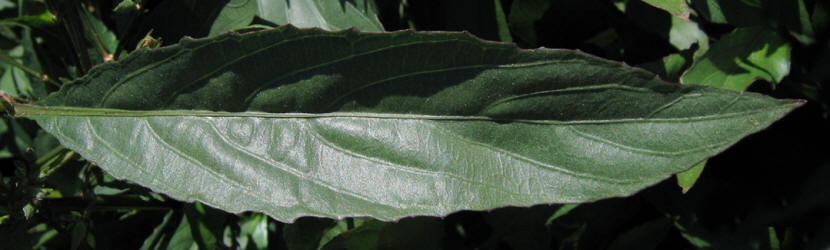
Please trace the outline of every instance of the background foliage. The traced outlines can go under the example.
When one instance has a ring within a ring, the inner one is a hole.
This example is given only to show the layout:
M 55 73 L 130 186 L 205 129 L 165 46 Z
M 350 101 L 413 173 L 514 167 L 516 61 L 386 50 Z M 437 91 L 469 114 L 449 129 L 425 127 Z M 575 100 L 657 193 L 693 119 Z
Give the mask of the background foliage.
M 808 99 L 808 104 L 768 129 L 747 139 L 680 178 L 667 180 L 632 197 L 609 199 L 589 204 L 548 205 L 477 212 L 463 211 L 442 218 L 414 217 L 392 223 L 357 217 L 341 221 L 306 217 L 287 225 L 257 213 L 230 214 L 196 203 L 182 203 L 124 181 L 117 181 L 64 147 L 29 120 L 4 118 L 0 127 L 2 165 L 0 169 L 0 244 L 5 248 L 139 248 L 144 249 L 179 248 L 368 249 L 387 248 L 510 249 L 823 249 L 830 246 L 830 183 L 830 162 L 827 155 L 828 129 L 828 95 L 824 87 L 830 77 L 829 11 L 827 2 L 812 0 L 696 0 L 692 1 L 584 0 L 462 0 L 454 1 L 422 0 L 256 1 L 250 0 L 114 1 L 0 0 L 0 70 L 0 88 L 9 95 L 36 100 L 103 61 L 117 60 L 136 48 L 173 44 L 184 36 L 203 37 L 232 30 L 245 31 L 291 23 L 298 26 L 338 29 L 353 25 L 365 31 L 410 29 L 421 30 L 466 30 L 487 40 L 514 42 L 524 48 L 572 48 L 644 68 L 670 81 L 758 92 L 781 98 Z

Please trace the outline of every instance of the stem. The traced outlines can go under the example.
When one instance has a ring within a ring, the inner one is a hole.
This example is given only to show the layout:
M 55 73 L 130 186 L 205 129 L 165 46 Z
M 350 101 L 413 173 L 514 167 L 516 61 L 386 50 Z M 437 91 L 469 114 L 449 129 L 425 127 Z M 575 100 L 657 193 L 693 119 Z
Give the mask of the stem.
M 66 149 L 64 146 L 60 145 L 51 150 L 43 156 L 37 159 L 35 162 L 37 165 L 41 165 L 58 154 L 63 150 Z
M 42 178 L 46 178 L 55 172 L 63 166 L 67 164 L 65 163 L 74 156 L 75 152 L 73 151 L 69 151 L 69 152 L 65 154 L 62 160 L 54 167 L 53 167 L 48 171 L 40 176 Z
M 134 22 L 142 13 L 141 7 L 137 4 L 137 8 L 136 13 L 131 13 L 127 23 L 127 27 L 122 34 L 118 36 L 118 43 L 114 52 L 113 53 L 113 58 L 118 60 L 117 56 L 118 57 L 124 49 L 124 42 L 128 35 L 133 35 L 132 31 L 135 29 Z
M 81 16 L 82 22 L 85 25 L 87 30 L 89 30 L 94 42 L 96 46 L 103 58 L 105 62 L 113 60 L 113 55 L 109 53 L 109 52 L 104 45 L 100 38 L 99 34 L 95 28 L 92 24 L 90 19 L 88 15 L 92 13 L 84 12 L 78 14 Z
M 51 78 L 47 75 L 39 72 L 23 64 L 12 58 L 4 53 L 0 53 L 0 60 L 6 63 L 18 68 L 40 80 L 54 85 L 60 87 L 62 84 Z
M 74 50 L 78 64 L 78 71 L 79 75 L 84 75 L 92 67 L 91 62 L 85 45 L 86 41 L 83 35 L 83 29 L 79 23 L 80 21 L 79 13 L 84 11 L 80 9 L 80 3 L 76 0 L 46 0 L 47 7 L 49 7 L 58 17 L 58 23 L 63 25 L 67 36 L 69 37 L 69 41 Z

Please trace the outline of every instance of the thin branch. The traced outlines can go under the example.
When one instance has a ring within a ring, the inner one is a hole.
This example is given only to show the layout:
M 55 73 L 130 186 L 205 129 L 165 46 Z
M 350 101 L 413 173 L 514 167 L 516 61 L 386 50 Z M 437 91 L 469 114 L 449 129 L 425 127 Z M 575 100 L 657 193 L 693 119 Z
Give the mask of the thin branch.
M 70 159 L 74 156 L 75 152 L 74 151 L 70 151 L 66 153 L 58 164 L 50 169 L 45 173 L 40 176 L 40 178 L 46 178 L 55 172 L 67 163 L 69 159 Z
M 105 62 L 113 60 L 113 55 L 108 51 L 100 38 L 100 36 L 91 21 L 89 17 L 89 13 L 83 10 L 83 8 L 79 8 L 79 13 L 78 13 L 82 20 L 82 24 L 84 24 L 86 29 L 89 30 L 94 42 L 96 46 L 103 58 Z
M 36 70 L 24 65 L 13 58 L 12 58 L 4 53 L 0 53 L 0 60 L 6 63 L 18 68 L 40 80 L 54 85 L 59 87 L 63 84 L 49 77 L 45 74 L 41 73 Z

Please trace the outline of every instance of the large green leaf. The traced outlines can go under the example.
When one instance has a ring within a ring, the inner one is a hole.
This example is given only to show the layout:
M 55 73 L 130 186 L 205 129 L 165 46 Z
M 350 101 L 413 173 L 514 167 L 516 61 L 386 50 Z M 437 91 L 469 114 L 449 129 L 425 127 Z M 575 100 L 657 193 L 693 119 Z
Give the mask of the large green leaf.
M 341 0 L 337 1 L 327 0 L 280 1 L 266 0 L 256 0 L 258 5 L 257 16 L 263 19 L 280 25 L 289 23 L 296 26 L 309 28 L 316 27 L 328 30 L 336 30 L 353 27 L 363 31 L 383 31 L 383 26 L 380 22 L 377 16 L 378 12 L 374 0 Z
M 520 50 L 509 44 L 486 42 L 462 33 L 430 32 L 359 33 L 353 30 L 334 32 L 285 26 L 278 29 L 241 35 L 229 34 L 202 40 L 185 39 L 176 46 L 136 51 L 125 59 L 96 67 L 88 75 L 54 93 L 36 105 L 16 105 L 17 115 L 33 119 L 67 146 L 116 177 L 127 179 L 181 200 L 198 201 L 232 212 L 260 211 L 285 222 L 306 215 L 329 217 L 368 216 L 388 220 L 415 215 L 445 215 L 453 211 L 539 204 L 584 202 L 632 194 L 723 150 L 747 135 L 763 128 L 802 103 L 794 100 L 778 100 L 752 93 L 667 84 L 646 71 L 573 51 L 552 49 Z

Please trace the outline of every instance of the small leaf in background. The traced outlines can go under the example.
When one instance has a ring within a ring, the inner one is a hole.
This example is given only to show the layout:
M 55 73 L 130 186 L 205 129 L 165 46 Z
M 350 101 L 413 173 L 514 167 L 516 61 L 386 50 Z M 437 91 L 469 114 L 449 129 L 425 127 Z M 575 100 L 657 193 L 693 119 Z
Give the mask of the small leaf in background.
M 140 9 L 140 5 L 137 3 L 131 0 L 122 0 L 121 2 L 117 4 L 113 10 L 115 12 L 118 14 L 128 14 L 132 12 L 138 11 Z
M 74 250 L 78 249 L 85 240 L 87 235 L 87 225 L 83 222 L 78 222 L 72 227 L 71 236 L 71 244 L 69 249 Z
M 171 210 L 166 213 L 163 218 L 161 222 L 155 226 L 152 232 L 144 241 L 140 249 L 141 250 L 147 250 L 168 249 L 169 245 L 168 246 L 169 242 L 175 231 L 173 231 L 181 218 L 181 214 L 175 213 Z
M 4 117 L 0 121 L 0 159 L 4 159 L 22 155 L 32 144 L 32 139 L 23 128 L 18 121 Z
M 227 32 L 230 30 L 241 28 L 249 25 L 254 18 L 257 12 L 257 0 L 231 0 L 224 5 L 216 18 L 210 28 L 209 35 L 212 36 Z
M 667 13 L 645 4 L 639 1 L 628 1 L 624 9 L 627 17 L 639 25 L 647 30 L 660 35 L 664 39 L 668 40 L 670 44 L 680 51 L 688 50 L 695 44 L 697 44 L 697 53 L 705 52 L 709 46 L 709 38 L 706 34 L 695 21 L 682 19 L 676 16 L 671 16 Z M 655 20 L 666 20 L 666 22 L 655 22 Z
M 676 174 L 678 186 L 680 186 L 682 190 L 680 191 L 683 193 L 687 193 L 693 186 L 697 181 L 705 167 L 707 161 L 702 161 L 704 162 L 699 163 L 690 169 Z
M 813 12 L 812 16 L 810 18 L 814 31 L 818 32 L 817 36 L 818 35 L 826 35 L 830 29 L 830 8 L 829 4 L 822 1 L 816 1 L 814 5 Z
M 488 243 L 493 246 L 500 245 L 498 246 L 506 245 L 513 249 L 551 249 L 550 243 L 551 239 L 548 225 L 544 222 L 556 212 L 561 210 L 563 206 L 540 205 L 528 208 L 521 208 L 511 207 L 490 211 L 484 215 L 488 225 L 492 228 L 492 232 L 489 237 Z
M 16 5 L 13 1 L 9 0 L 0 0 L 0 10 L 2 10 L 8 8 L 12 8 L 16 7 Z
M 659 60 L 645 63 L 637 66 L 659 75 L 664 80 L 672 82 L 678 82 L 683 73 L 692 63 L 692 51 L 684 51 L 686 52 L 670 54 Z
M 695 84 L 711 86 L 738 91 L 743 91 L 756 80 L 764 80 L 776 84 L 790 72 L 790 45 L 774 31 L 759 27 L 738 28 L 723 37 L 717 42 L 701 57 L 697 59 L 681 78 L 681 84 Z
M 140 40 L 136 46 L 136 49 L 149 48 L 157 48 L 161 46 L 163 42 L 159 40 L 161 39 L 154 38 L 152 35 L 152 30 L 151 30 Z
M 500 0 L 493 0 L 494 11 L 495 13 L 497 25 L 498 37 L 499 37 L 498 41 L 507 42 L 512 42 L 513 40 L 510 32 L 506 15 L 503 8 Z
M 183 211 L 184 216 L 181 216 L 181 221 L 175 231 L 166 242 L 160 242 L 167 244 L 166 249 L 190 249 L 197 247 L 200 249 L 214 249 L 220 247 L 220 240 L 223 233 L 225 217 L 225 213 L 203 205 L 197 202 L 185 205 Z M 144 246 L 166 247 L 161 245 L 153 245 L 160 243 L 156 241 L 149 246 L 146 240 Z
M 439 218 L 429 217 L 416 217 L 412 218 L 405 218 L 395 222 L 383 222 L 375 220 L 369 220 L 356 227 L 337 236 L 323 246 L 321 249 L 435 249 L 440 249 L 443 232 L 443 223 Z
M 644 250 L 657 249 L 662 240 L 664 239 L 672 225 L 672 219 L 664 217 L 652 220 L 639 225 L 619 235 L 610 245 L 609 250 L 624 250 L 631 249 Z
M 108 54 L 114 53 L 119 42 L 118 38 L 100 18 L 93 13 L 87 12 L 86 17 L 89 22 L 90 27 L 94 33 L 89 33 L 93 35 L 93 43 L 100 43 Z
M 642 1 L 651 5 L 658 8 L 662 9 L 666 11 L 672 15 L 684 20 L 689 21 L 690 10 L 686 3 L 686 0 L 642 0 Z
M 768 1 L 771 9 L 779 9 L 779 18 L 790 34 L 800 42 L 803 44 L 808 45 L 815 43 L 815 33 L 811 22 L 811 18 L 807 10 L 804 0 L 790 0 L 786 1 Z
M 236 238 L 236 243 L 240 249 L 268 249 L 269 244 L 268 237 L 269 239 L 268 230 L 268 223 L 269 219 L 266 215 L 257 213 L 246 213 L 248 214 L 239 215 L 239 227 L 240 231 Z M 225 242 L 225 246 L 231 246 L 234 244 L 230 242 Z M 230 231 L 226 229 L 226 235 Z
M 512 3 L 508 17 L 508 21 L 510 30 L 517 38 L 517 42 L 524 47 L 537 47 L 537 37 L 534 23 L 543 17 L 544 14 L 550 6 L 550 1 L 546 0 L 516 0 Z
M 337 226 L 337 221 L 331 219 L 310 217 L 302 217 L 289 224 L 285 224 L 283 232 L 283 237 L 286 241 L 287 248 L 293 250 L 317 250 L 321 245 L 321 241 L 325 233 L 332 228 Z
M 24 42 L 24 45 L 17 46 L 9 51 L 0 51 L 0 53 L 8 53 L 4 55 L 0 55 L 4 60 L 0 61 L 0 69 L 2 69 L 2 76 L 0 76 L 0 90 L 11 96 L 34 99 L 38 99 L 46 95 L 47 90 L 44 82 L 28 74 L 39 69 L 37 59 L 30 50 L 26 50 L 28 42 Z M 28 30 L 22 40 L 29 39 Z
M 763 9 L 759 0 L 693 0 L 694 7 L 704 19 L 713 23 L 728 24 L 745 27 L 752 26 L 765 25 L 766 23 Z
M 362 31 L 370 31 L 379 32 L 384 30 L 377 16 L 377 8 L 374 0 L 325 1 L 314 0 L 312 1 L 284 1 L 262 0 L 248 0 L 251 1 L 257 1 L 257 16 L 265 20 L 278 25 L 291 24 L 297 27 L 302 27 L 307 28 L 316 27 L 328 30 L 339 30 L 354 27 Z

